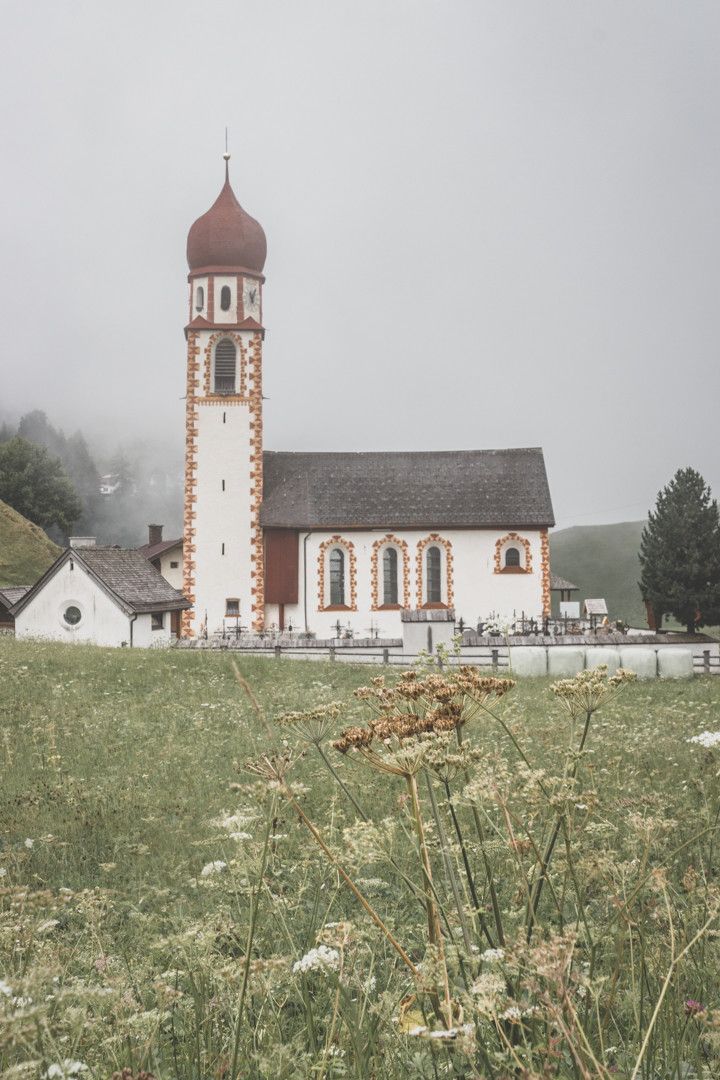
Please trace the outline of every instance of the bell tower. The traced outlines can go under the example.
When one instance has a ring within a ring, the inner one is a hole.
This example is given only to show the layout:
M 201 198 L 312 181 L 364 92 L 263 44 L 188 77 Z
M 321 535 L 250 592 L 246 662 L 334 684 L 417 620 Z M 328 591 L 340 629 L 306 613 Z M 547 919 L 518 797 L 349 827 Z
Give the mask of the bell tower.
M 190 227 L 187 243 L 189 294 L 189 320 L 185 330 L 187 342 L 186 434 L 184 505 L 184 593 L 193 608 L 183 613 L 183 637 L 205 636 L 239 627 L 261 630 L 264 618 L 263 573 L 263 542 L 259 519 L 262 496 L 262 346 L 263 342 L 262 301 L 266 240 L 262 226 L 241 207 L 229 182 L 229 154 L 225 154 L 225 182 L 213 206 Z

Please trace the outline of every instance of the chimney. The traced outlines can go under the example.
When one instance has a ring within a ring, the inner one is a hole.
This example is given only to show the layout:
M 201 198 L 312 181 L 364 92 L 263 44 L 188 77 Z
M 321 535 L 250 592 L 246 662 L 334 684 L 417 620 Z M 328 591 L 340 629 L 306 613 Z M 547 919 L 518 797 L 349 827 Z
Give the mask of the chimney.
M 163 524 L 148 524 L 148 541 L 149 545 L 154 545 L 162 542 Z
M 96 537 L 86 536 L 71 536 L 69 539 L 69 548 L 87 548 L 96 546 Z

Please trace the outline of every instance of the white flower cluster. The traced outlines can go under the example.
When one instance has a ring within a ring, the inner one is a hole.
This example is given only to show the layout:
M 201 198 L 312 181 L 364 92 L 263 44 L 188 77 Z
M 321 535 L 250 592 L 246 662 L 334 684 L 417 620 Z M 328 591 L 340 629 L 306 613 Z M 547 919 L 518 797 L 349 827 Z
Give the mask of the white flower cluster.
M 70 1059 L 64 1059 L 64 1062 L 51 1064 L 43 1075 L 45 1080 L 70 1080 L 84 1073 L 88 1072 L 88 1068 L 84 1063 Z
M 222 873 L 227 867 L 227 863 L 222 860 L 216 860 L 209 863 L 204 866 L 201 871 L 201 877 L 206 878 L 216 874 Z
M 12 989 L 8 983 L 4 980 L 0 978 L 0 994 L 9 998 L 13 997 L 13 993 Z
M 462 1036 L 468 1037 L 474 1034 L 475 1028 L 471 1022 L 457 1027 L 452 1027 L 448 1029 L 430 1029 L 425 1025 L 416 1025 L 409 1029 L 407 1033 L 408 1037 L 421 1037 L 436 1040 L 454 1040 Z
M 487 948 L 481 955 L 481 960 L 482 960 L 488 963 L 498 962 L 502 960 L 505 954 L 503 948 Z
M 705 731 L 697 735 L 692 737 L 687 740 L 690 743 L 698 744 L 708 749 L 720 744 L 720 732 L 715 732 Z
M 293 973 L 305 973 L 312 971 L 328 972 L 338 970 L 340 961 L 340 956 L 337 950 L 324 945 L 320 945 L 316 948 L 312 949 L 293 965 Z

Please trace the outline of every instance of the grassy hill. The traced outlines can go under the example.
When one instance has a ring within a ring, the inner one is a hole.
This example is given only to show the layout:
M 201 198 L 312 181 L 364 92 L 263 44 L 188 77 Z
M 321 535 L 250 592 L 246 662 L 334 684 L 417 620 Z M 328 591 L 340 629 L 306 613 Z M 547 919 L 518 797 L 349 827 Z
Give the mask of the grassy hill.
M 638 556 L 644 521 L 636 521 L 605 525 L 578 526 L 551 533 L 551 571 L 575 583 L 580 591 L 576 596 L 581 600 L 590 597 L 602 597 L 606 599 L 611 618 L 622 618 L 637 626 L 647 626 L 645 612 L 638 586 L 640 568 Z
M 0 585 L 31 585 L 49 567 L 59 553 L 59 548 L 46 535 L 41 528 L 32 523 L 5 503 L 0 500 Z

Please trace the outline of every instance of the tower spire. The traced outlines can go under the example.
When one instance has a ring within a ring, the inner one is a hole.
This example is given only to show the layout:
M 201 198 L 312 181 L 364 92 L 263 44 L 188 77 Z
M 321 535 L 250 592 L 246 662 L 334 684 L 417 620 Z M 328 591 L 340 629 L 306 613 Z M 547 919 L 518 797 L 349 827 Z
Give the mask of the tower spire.
M 231 156 L 228 150 L 228 127 L 226 124 L 225 129 L 225 151 L 223 155 L 223 158 L 225 162 L 225 177 L 226 183 L 229 182 L 229 161 Z

